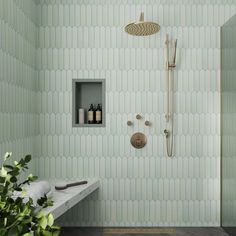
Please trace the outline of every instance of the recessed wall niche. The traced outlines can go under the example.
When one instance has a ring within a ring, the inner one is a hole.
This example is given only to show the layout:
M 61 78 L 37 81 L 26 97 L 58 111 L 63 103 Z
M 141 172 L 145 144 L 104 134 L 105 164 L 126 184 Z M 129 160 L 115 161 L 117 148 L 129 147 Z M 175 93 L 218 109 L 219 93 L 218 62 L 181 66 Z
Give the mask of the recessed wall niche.
M 105 127 L 105 79 L 73 79 L 72 82 L 72 126 L 75 127 Z M 88 123 L 88 111 L 90 107 L 91 104 L 93 104 L 94 108 L 97 108 L 98 104 L 100 104 L 101 110 L 101 123 Z M 79 109 L 84 109 L 84 123 L 82 124 L 81 125 L 80 120 Z

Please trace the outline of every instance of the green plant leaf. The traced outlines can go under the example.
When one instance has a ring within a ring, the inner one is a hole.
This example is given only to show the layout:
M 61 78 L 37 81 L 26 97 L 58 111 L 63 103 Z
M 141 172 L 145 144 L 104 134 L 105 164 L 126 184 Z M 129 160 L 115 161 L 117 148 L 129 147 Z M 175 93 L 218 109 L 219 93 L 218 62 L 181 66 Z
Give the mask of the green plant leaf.
M 11 157 L 12 155 L 12 153 L 10 152 L 6 152 L 4 156 L 4 161 Z
M 6 206 L 6 202 L 0 201 L 0 208 L 2 208 L 2 209 Z M 0 233 L 0 235 L 1 235 L 1 234 Z
M 26 233 L 21 236 L 30 236 L 30 233 Z
M 7 224 L 7 217 L 5 217 L 4 220 L 4 226 L 8 225 Z
M 31 161 L 31 155 L 26 155 L 24 161 L 27 163 Z
M 22 188 L 18 186 L 16 186 L 15 189 L 15 191 L 22 191 Z
M 19 174 L 19 169 L 15 168 L 13 170 L 8 172 L 8 174 L 14 176 L 18 176 Z
M 58 226 L 58 228 L 54 233 L 53 231 L 52 236 L 59 236 L 60 234 L 60 228 Z
M 1 177 L 0 175 L 0 183 L 4 183 L 6 180 L 6 178 L 5 177 Z
M 15 168 L 13 166 L 9 165 L 3 165 L 5 168 L 13 170 Z
M 54 218 L 52 214 L 49 214 L 48 217 L 48 225 L 51 227 L 54 223 Z
M 46 231 L 46 229 L 43 233 L 43 236 L 52 236 L 52 233 L 50 231 Z
M 10 198 L 7 198 L 6 202 L 9 204 L 13 204 L 14 202 L 14 200 L 13 199 L 9 197 Z
M 16 201 L 15 199 L 15 204 L 19 206 L 22 204 L 23 199 L 21 197 L 17 197 Z
M 37 180 L 38 177 L 31 174 L 28 176 L 28 180 L 30 181 L 34 181 Z
M 11 182 L 13 183 L 17 182 L 17 178 L 14 176 L 13 175 L 10 179 Z
M 36 216 L 37 219 L 39 219 L 43 217 L 44 215 L 44 214 L 41 210 Z
M 41 228 L 46 229 L 47 225 L 47 220 L 45 216 L 43 216 L 40 221 L 39 223 L 41 227 Z
M 0 192 L 3 192 L 5 187 L 2 185 L 0 185 Z
M 7 177 L 7 172 L 5 168 L 3 167 L 1 167 L 0 172 L 0 176 L 3 177 Z
M 28 154 L 25 158 L 21 158 L 18 162 L 14 162 L 13 166 L 5 164 L 0 168 L 0 236 L 13 236 L 17 235 L 28 236 L 40 235 L 51 236 L 55 236 L 59 235 L 60 228 L 54 225 L 54 220 L 52 215 L 45 216 L 43 212 L 39 212 L 33 204 L 32 197 L 26 200 L 23 195 L 24 195 L 24 191 L 23 186 L 37 179 L 37 176 L 30 174 L 27 179 L 19 178 L 20 173 L 28 169 L 28 164 L 32 158 Z M 42 198 L 38 199 L 38 203 L 42 204 L 41 208 L 53 203 L 52 201 L 45 196 Z M 15 190 L 20 194 L 17 198 L 13 198 L 12 195 Z M 12 155 L 9 153 L 4 156 L 4 163 Z M 19 184 L 19 180 L 22 181 Z

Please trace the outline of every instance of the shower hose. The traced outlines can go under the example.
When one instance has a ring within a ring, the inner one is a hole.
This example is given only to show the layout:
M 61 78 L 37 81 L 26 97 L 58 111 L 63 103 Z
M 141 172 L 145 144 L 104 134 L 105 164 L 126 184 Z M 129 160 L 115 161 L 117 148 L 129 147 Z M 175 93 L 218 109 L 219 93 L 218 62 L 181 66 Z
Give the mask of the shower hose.
M 166 149 L 168 157 L 172 157 L 173 155 L 173 135 L 174 121 L 173 102 L 173 97 L 174 81 L 172 77 L 172 70 L 167 70 L 166 80 L 167 94 L 167 107 L 166 120 L 168 124 L 170 121 L 170 130 L 165 129 L 164 131 L 166 138 Z
M 172 157 L 173 155 L 173 119 L 171 119 L 171 130 L 170 130 L 168 135 L 166 137 L 166 148 L 168 157 Z

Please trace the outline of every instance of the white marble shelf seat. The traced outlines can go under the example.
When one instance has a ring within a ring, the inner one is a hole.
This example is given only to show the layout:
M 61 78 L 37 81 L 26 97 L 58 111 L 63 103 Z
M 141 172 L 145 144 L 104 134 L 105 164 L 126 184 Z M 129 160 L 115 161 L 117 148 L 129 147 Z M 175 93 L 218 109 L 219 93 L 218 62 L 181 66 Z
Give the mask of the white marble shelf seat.
M 56 219 L 78 203 L 90 194 L 99 188 L 100 184 L 99 180 L 97 179 L 91 179 L 93 180 L 88 180 L 88 183 L 84 185 L 81 185 L 68 188 L 64 190 L 55 190 L 55 184 L 51 184 L 51 185 L 53 189 L 52 197 L 54 202 L 53 206 L 44 209 L 44 213 L 46 214 L 51 213 L 54 217 L 54 219 Z

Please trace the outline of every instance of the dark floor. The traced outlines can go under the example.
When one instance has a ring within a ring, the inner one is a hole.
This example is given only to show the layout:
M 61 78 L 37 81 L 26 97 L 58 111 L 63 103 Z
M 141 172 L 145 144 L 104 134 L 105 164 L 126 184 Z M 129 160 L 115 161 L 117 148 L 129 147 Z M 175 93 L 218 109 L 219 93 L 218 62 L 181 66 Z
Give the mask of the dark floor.
M 236 227 L 224 227 L 223 229 L 231 236 L 236 236 Z
M 180 227 L 174 228 L 169 227 L 171 228 L 146 228 L 148 233 L 144 233 L 145 228 L 113 228 L 103 228 L 63 228 L 61 235 L 62 236 L 156 236 L 210 236 L 229 236 L 222 228 L 216 227 L 188 227 L 184 228 Z M 139 229 L 142 233 L 138 233 Z M 125 233 L 125 230 L 127 230 L 127 233 Z M 231 235 L 230 233 L 230 236 L 234 236 L 233 234 Z

